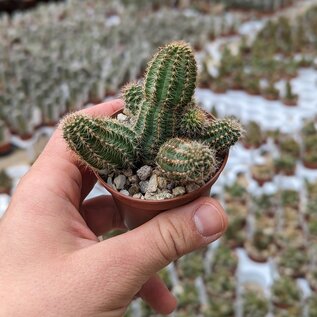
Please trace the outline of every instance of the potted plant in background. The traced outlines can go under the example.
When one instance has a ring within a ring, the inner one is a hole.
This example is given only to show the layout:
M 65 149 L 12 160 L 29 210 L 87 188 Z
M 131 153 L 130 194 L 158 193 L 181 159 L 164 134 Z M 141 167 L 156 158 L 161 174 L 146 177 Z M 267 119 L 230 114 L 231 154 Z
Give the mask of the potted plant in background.
M 272 162 L 267 162 L 263 164 L 257 164 L 252 166 L 251 170 L 253 179 L 257 182 L 259 186 L 262 186 L 267 182 L 273 181 L 272 180 L 274 176 L 274 167 Z
M 254 121 L 250 121 L 246 126 L 246 133 L 243 139 L 243 143 L 244 147 L 248 149 L 253 148 L 259 148 L 266 140 L 265 136 L 261 129 L 260 125 L 256 122 Z
M 299 252 L 298 248 L 291 247 L 287 247 L 279 253 L 276 259 L 277 267 L 278 265 L 278 270 L 282 276 L 288 276 L 294 278 L 303 278 L 308 270 L 308 264 L 309 260 L 306 252 Z
M 284 104 L 288 106 L 296 106 L 298 102 L 298 95 L 294 93 L 293 92 L 292 87 L 290 81 L 288 81 L 286 82 L 285 91 L 286 89 L 285 95 L 283 99 Z
M 280 157 L 274 160 L 274 164 L 276 172 L 277 173 L 283 174 L 287 176 L 291 176 L 295 175 L 296 167 L 297 160 L 293 157 L 291 155 L 283 154 Z
M 284 207 L 289 207 L 293 209 L 298 210 L 300 201 L 299 192 L 296 190 L 289 189 L 285 189 L 285 190 L 280 191 L 281 201 L 281 205 Z
M 305 250 L 307 243 L 306 238 L 304 234 L 302 229 L 298 227 L 298 222 L 296 222 L 296 225 L 292 224 L 288 224 L 284 221 L 284 225 L 275 235 L 275 242 L 277 247 L 282 250 L 286 248 L 290 247 L 294 248 L 298 250 Z
M 283 156 L 284 155 L 289 155 L 293 157 L 294 158 L 299 158 L 300 154 L 300 147 L 297 141 L 292 137 L 288 135 L 280 135 L 279 138 L 279 143 L 278 141 L 279 148 Z
M 299 304 L 296 306 L 294 306 L 286 309 L 274 307 L 274 316 L 277 317 L 296 317 L 303 316 L 303 312 L 301 307 Z M 315 316 L 313 315 L 309 316 L 310 317 Z
M 235 315 L 235 308 L 234 304 L 226 299 L 214 297 L 210 301 L 209 307 L 205 313 L 204 311 L 204 317 L 216 317 L 214 316 L 221 317 L 231 317 Z M 189 317 L 188 313 L 187 315 L 183 317 Z M 194 315 L 197 316 L 199 315 Z
M 225 270 L 220 270 L 216 272 L 218 273 L 214 273 L 209 276 L 206 276 L 206 281 L 205 285 L 206 285 L 207 292 L 213 300 L 215 298 L 220 298 L 225 299 L 229 301 L 233 301 L 236 297 L 236 283 L 235 276 L 231 275 Z
M 180 314 L 180 316 L 198 316 L 200 311 L 201 306 L 197 289 L 195 285 L 195 282 L 187 280 L 182 285 L 182 290 L 179 295 L 178 298 L 178 310 L 177 314 Z
M 198 250 L 200 251 L 193 252 L 189 254 L 184 256 L 180 259 L 177 262 L 177 271 L 180 278 L 184 280 L 184 279 L 188 279 L 192 281 L 193 281 L 199 276 L 203 276 L 204 274 L 204 266 L 203 262 L 204 256 L 204 250 Z
M 214 119 L 195 104 L 193 97 L 196 81 L 196 64 L 193 53 L 189 45 L 183 42 L 173 42 L 159 50 L 149 64 L 143 84 L 134 83 L 124 87 L 123 96 L 126 104 L 125 110 L 128 120 L 120 121 L 114 118 L 93 118 L 85 115 L 73 114 L 66 117 L 62 124 L 64 139 L 81 160 L 93 170 L 99 180 L 113 196 L 127 226 L 133 228 L 147 221 L 162 211 L 183 205 L 202 195 L 209 195 L 210 188 L 220 174 L 227 160 L 228 150 L 240 137 L 242 133 L 241 125 L 233 119 Z M 132 197 L 129 191 L 133 185 L 126 182 L 127 177 L 134 177 L 135 185 L 140 187 L 138 196 Z M 166 185 L 159 188 L 159 177 L 165 180 Z M 171 182 L 173 186 L 167 187 Z
M 304 136 L 304 148 L 303 159 L 303 163 L 306 168 L 313 169 L 317 169 L 317 134 L 314 135 Z
M 271 291 L 272 291 L 272 297 L 273 305 L 278 308 L 285 309 L 289 309 L 289 308 L 298 306 L 300 302 L 301 298 L 301 294 L 297 284 L 296 281 L 288 277 L 281 277 L 273 283 Z
M 229 220 L 229 224 L 225 234 L 224 233 L 223 239 L 223 243 L 227 245 L 231 248 L 234 249 L 243 246 L 245 242 L 246 238 L 246 233 L 245 229 L 246 221 L 245 217 L 237 216 L 235 217 L 230 217 Z
M 269 302 L 268 300 L 263 293 L 264 292 L 260 289 L 256 289 L 248 287 L 244 290 L 242 297 L 242 303 L 243 316 L 246 317 L 266 317 L 269 311 Z
M 0 119 L 0 156 L 8 154 L 11 150 L 10 137 L 10 132 L 5 123 L 5 122 Z
M 223 270 L 228 272 L 229 273 L 233 276 L 234 276 L 238 266 L 238 258 L 236 252 L 228 247 L 224 244 L 221 244 L 215 251 L 212 262 L 212 270 L 213 274 L 217 274 L 217 272 L 219 272 Z
M 12 180 L 9 176 L 5 171 L 6 170 L 0 170 L 0 194 L 7 194 L 9 195 L 11 191 L 12 187 Z
M 278 202 L 277 195 L 273 194 L 271 195 L 267 194 L 263 194 L 259 196 L 251 196 L 251 200 L 255 213 L 255 215 L 261 217 L 261 215 L 267 216 L 267 217 L 271 218 L 275 217 L 276 211 L 278 207 Z
M 279 98 L 279 91 L 275 86 L 273 81 L 270 81 L 268 85 L 264 90 L 263 88 L 263 94 L 262 92 L 263 97 L 264 97 L 268 100 L 272 101 L 280 99 Z
M 315 293 L 310 297 L 309 298 L 307 302 L 308 308 L 308 316 L 311 317 L 317 316 L 317 294 Z
M 261 226 L 255 230 L 252 239 L 245 241 L 245 248 L 249 257 L 254 261 L 259 263 L 263 263 L 268 261 L 269 257 L 275 254 L 276 250 L 274 243 L 274 227 L 267 227 L 261 223 Z

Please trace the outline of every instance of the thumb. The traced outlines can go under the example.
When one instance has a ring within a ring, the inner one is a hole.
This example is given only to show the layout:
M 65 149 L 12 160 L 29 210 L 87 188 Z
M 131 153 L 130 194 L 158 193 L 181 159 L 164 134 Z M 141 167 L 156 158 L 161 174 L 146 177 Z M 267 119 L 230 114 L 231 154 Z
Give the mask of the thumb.
M 218 239 L 226 229 L 227 225 L 227 218 L 223 209 L 218 202 L 210 198 L 200 198 L 190 204 L 162 213 L 143 225 L 131 231 L 104 242 L 107 249 L 112 248 L 118 252 L 124 254 L 124 262 L 129 264 L 129 269 L 127 273 L 131 279 L 144 282 L 151 276 L 171 262 L 185 254 L 202 247 Z

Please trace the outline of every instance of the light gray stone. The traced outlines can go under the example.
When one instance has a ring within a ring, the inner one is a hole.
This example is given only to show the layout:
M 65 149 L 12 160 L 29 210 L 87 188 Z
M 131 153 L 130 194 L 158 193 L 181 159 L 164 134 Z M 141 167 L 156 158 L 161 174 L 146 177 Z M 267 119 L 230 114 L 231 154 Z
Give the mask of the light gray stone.
M 157 175 L 153 174 L 150 179 L 149 182 L 148 190 L 147 191 L 151 193 L 153 193 L 157 191 L 158 184 L 158 180 Z
M 124 195 L 129 196 L 129 192 L 127 190 L 123 189 L 119 191 L 121 192 L 119 193 L 122 193 Z
M 133 198 L 140 199 L 144 196 L 140 193 L 137 193 L 133 195 Z
M 199 188 L 201 187 L 197 184 L 195 183 L 191 183 L 187 185 L 186 184 L 186 189 L 187 193 L 193 192 L 194 191 L 198 189 Z
M 172 190 L 175 186 L 175 183 L 171 182 L 169 183 L 168 183 L 166 187 L 168 190 Z
M 158 179 L 158 187 L 163 190 L 167 188 L 167 179 L 164 177 L 159 176 Z
M 146 192 L 144 196 L 145 199 L 148 200 L 153 200 L 155 196 L 155 194 L 148 192 Z
M 177 186 L 179 187 L 176 187 L 172 190 L 173 196 L 177 197 L 178 196 L 184 195 L 186 193 L 186 189 L 182 186 Z
M 146 193 L 148 189 L 149 183 L 148 181 L 141 181 L 139 184 L 141 193 L 145 194 Z
M 148 166 L 149 165 L 145 165 L 143 166 L 138 170 L 137 171 L 137 175 L 141 181 L 143 181 L 147 180 L 150 176 L 152 172 L 152 167 Z
M 128 120 L 128 116 L 124 115 L 126 114 L 120 113 L 117 115 L 117 120 L 120 122 L 127 122 Z
M 121 174 L 116 177 L 115 176 L 114 183 L 115 185 L 118 190 L 119 190 L 123 189 L 126 183 L 126 176 Z
M 159 200 L 170 199 L 174 197 L 172 194 L 166 191 L 164 191 L 155 195 L 154 199 Z
M 112 185 L 113 185 L 112 177 L 109 176 L 107 179 L 107 184 Z

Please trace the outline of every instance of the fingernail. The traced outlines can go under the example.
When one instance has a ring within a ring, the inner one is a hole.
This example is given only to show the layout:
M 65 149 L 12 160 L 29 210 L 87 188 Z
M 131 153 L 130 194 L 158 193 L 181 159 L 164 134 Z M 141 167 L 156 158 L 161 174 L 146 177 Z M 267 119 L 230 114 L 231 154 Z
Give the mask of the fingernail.
M 202 204 L 197 210 L 194 216 L 194 221 L 197 229 L 200 233 L 202 235 L 206 237 L 212 236 L 223 232 L 225 228 L 224 220 L 222 216 L 220 211 L 214 206 L 210 204 Z

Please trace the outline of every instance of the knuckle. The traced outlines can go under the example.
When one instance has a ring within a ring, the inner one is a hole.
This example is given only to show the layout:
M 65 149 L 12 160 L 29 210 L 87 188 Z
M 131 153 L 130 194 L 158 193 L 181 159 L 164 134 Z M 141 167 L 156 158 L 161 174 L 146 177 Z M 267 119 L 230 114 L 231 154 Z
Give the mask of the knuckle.
M 163 219 L 159 219 L 157 224 L 158 228 L 159 236 L 157 240 L 157 249 L 161 257 L 165 260 L 166 264 L 170 262 L 175 260 L 183 255 L 186 251 L 187 240 L 184 228 L 180 225 L 175 222 L 172 217 L 166 217 Z

